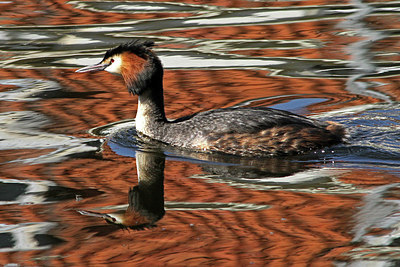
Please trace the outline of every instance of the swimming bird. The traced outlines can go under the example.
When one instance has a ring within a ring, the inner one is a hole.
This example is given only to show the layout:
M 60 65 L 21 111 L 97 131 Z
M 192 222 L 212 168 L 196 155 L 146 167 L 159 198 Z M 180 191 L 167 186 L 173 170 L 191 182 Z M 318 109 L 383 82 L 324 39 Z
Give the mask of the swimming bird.
M 324 122 L 289 112 L 265 107 L 256 107 L 224 108 L 201 112 L 174 120 L 167 120 L 164 109 L 163 86 L 163 67 L 159 58 L 152 49 L 155 44 L 151 41 L 135 40 L 122 44 L 107 51 L 100 63 L 79 69 L 75 72 L 91 72 L 104 70 L 122 76 L 129 91 L 133 94 L 138 96 L 138 105 L 136 117 L 136 129 L 138 133 L 166 144 L 186 149 L 213 153 L 218 152 L 243 156 L 262 156 L 289 155 L 303 153 L 342 142 L 345 135 L 345 130 L 341 125 L 331 122 Z

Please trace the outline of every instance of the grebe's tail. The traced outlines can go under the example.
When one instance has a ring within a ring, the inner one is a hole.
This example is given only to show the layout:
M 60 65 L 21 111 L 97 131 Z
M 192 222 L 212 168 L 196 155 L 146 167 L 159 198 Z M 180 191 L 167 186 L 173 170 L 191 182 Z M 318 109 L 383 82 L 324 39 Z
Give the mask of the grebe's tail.
M 328 125 L 326 128 L 331 134 L 335 136 L 341 141 L 347 139 L 347 136 L 345 128 L 340 124 L 335 122 L 329 121 L 328 120 Z

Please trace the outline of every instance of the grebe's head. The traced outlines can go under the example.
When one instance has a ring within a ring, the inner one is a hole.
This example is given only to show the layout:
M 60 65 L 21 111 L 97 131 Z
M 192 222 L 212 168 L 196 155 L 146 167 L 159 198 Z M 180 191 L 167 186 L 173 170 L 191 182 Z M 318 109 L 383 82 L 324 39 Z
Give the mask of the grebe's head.
M 116 74 L 122 75 L 127 86 L 130 92 L 134 94 L 140 95 L 148 88 L 162 86 L 162 81 L 163 71 L 161 62 L 159 59 L 151 49 L 155 44 L 151 41 L 134 40 L 124 44 L 122 44 L 107 51 L 103 59 L 100 63 L 90 66 L 89 66 L 76 70 L 76 72 L 91 72 L 104 70 Z
M 94 217 L 103 218 L 106 222 L 110 224 L 115 225 L 123 229 L 127 229 L 140 230 L 147 228 L 151 228 L 151 227 L 155 226 L 154 223 L 146 221 L 131 215 L 130 213 L 132 213 L 130 208 L 128 208 L 127 211 L 123 211 L 123 210 L 112 213 L 101 213 L 90 211 L 82 210 L 78 210 L 79 213 L 86 216 L 90 216 Z

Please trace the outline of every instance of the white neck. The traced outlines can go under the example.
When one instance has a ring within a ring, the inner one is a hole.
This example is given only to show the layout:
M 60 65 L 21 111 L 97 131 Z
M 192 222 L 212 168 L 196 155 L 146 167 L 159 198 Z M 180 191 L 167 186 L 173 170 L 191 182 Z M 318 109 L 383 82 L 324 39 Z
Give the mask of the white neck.
M 164 105 L 163 101 L 162 88 L 152 89 L 154 88 L 147 88 L 138 96 L 138 105 L 136 117 L 136 130 L 141 133 L 146 135 L 151 138 L 159 140 L 162 135 L 164 125 L 166 121 L 164 110 Z
M 145 96 L 140 96 L 139 95 L 137 112 L 135 121 L 136 123 L 136 130 L 141 133 L 151 137 L 151 133 L 149 128 L 150 122 L 150 118 L 149 114 L 150 110 L 150 106 L 144 101 Z

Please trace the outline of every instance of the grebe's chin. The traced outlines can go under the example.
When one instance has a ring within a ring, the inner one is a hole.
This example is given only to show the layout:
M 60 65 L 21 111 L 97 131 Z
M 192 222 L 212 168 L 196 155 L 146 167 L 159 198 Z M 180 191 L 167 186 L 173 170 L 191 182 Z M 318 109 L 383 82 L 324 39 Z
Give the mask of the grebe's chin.
M 136 128 L 138 132 L 146 136 L 170 145 L 193 150 L 212 152 L 219 152 L 244 156 L 261 156 L 294 154 L 301 153 L 339 143 L 343 140 L 345 133 L 343 127 L 335 123 L 323 122 L 308 118 L 285 111 L 262 107 L 226 108 L 197 113 L 193 115 L 175 120 L 167 120 L 164 111 L 163 86 L 163 68 L 160 60 L 152 50 L 153 42 L 136 40 L 120 45 L 107 51 L 102 61 L 98 64 L 80 69 L 76 72 L 98 71 L 103 70 L 122 75 L 128 89 L 134 94 L 138 95 L 139 101 L 136 119 Z

